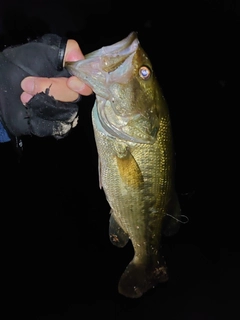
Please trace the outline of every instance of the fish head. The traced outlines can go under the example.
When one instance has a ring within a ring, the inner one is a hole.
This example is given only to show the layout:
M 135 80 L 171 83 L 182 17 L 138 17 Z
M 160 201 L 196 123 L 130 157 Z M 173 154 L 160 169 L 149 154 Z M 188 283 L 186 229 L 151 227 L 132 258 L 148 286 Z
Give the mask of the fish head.
M 66 67 L 70 74 L 75 75 L 90 87 L 96 95 L 97 108 L 99 121 L 106 132 L 111 135 L 120 139 L 138 143 L 154 143 L 159 128 L 161 105 L 165 102 L 156 78 L 153 72 L 152 65 L 146 53 L 141 46 L 136 32 L 132 32 L 124 39 L 112 45 L 104 47 L 86 55 L 84 60 L 73 62 L 67 62 Z

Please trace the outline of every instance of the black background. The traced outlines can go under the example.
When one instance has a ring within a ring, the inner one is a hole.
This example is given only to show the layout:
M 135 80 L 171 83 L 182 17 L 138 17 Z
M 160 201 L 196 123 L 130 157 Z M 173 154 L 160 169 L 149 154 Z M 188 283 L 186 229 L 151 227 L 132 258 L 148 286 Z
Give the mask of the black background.
M 95 96 L 84 97 L 79 104 L 80 112 L 79 124 L 66 139 L 60 140 L 25 137 L 23 155 L 19 163 L 11 144 L 1 145 L 1 202 L 2 256 L 1 260 L 4 303 L 3 312 L 13 313 L 34 319 L 69 319 L 101 317 L 109 319 L 143 319 L 157 317 L 161 319 L 234 319 L 239 317 L 239 258 L 238 185 L 236 157 L 238 148 L 237 136 L 239 100 L 239 56 L 240 4 L 236 1 L 166 1 L 92 1 L 68 1 L 64 3 L 57 1 L 9 1 L 0 4 L 0 39 L 1 49 L 8 45 L 19 44 L 50 31 L 77 40 L 84 54 L 122 39 L 132 31 L 137 31 L 141 43 L 151 60 L 169 106 L 171 114 L 177 161 L 176 183 L 183 214 L 189 218 L 189 222 L 182 226 L 178 234 L 170 238 L 162 238 L 163 250 L 170 273 L 170 282 L 158 286 L 136 300 L 127 299 L 117 293 L 118 280 L 133 255 L 131 244 L 122 249 L 115 248 L 110 242 L 108 236 L 109 207 L 103 192 L 98 186 L 97 155 L 91 121 L 91 111 Z

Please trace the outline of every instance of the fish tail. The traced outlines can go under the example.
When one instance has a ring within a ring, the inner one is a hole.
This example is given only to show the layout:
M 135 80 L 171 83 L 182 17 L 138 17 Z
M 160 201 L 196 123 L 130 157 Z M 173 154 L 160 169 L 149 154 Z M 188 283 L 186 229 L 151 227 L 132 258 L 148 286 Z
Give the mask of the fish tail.
M 138 298 L 142 296 L 145 292 L 154 287 L 159 283 L 168 281 L 168 274 L 166 265 L 164 259 L 162 258 L 154 263 L 143 262 L 135 256 L 133 260 L 129 264 L 125 270 L 121 277 L 118 285 L 118 289 L 119 293 L 129 298 Z

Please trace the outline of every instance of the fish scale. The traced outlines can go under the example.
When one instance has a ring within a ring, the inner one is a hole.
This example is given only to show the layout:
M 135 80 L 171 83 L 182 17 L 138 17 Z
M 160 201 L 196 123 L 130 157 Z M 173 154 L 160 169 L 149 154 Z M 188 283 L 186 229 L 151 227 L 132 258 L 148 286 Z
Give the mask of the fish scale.
M 161 119 L 160 128 L 156 141 L 153 145 L 145 144 L 126 144 L 130 153 L 131 153 L 143 174 L 143 184 L 138 188 L 127 185 L 123 180 L 119 174 L 118 166 L 115 164 L 116 154 L 116 143 L 122 144 L 122 140 L 113 139 L 107 135 L 104 135 L 96 123 L 93 109 L 93 124 L 100 161 L 102 163 L 101 172 L 102 185 L 105 186 L 104 190 L 111 208 L 114 216 L 120 223 L 124 231 L 128 234 L 129 238 L 132 242 L 136 257 L 141 257 L 141 263 L 153 259 L 152 263 L 155 265 L 158 261 L 164 264 L 163 259 L 160 255 L 159 251 L 160 247 L 160 237 L 162 226 L 162 220 L 166 213 L 168 202 L 171 198 L 173 181 L 172 174 L 172 166 L 168 163 L 172 161 L 173 154 L 169 145 L 172 144 L 168 122 L 168 119 Z M 164 265 L 164 270 L 155 278 L 150 280 L 150 283 L 144 284 L 145 288 L 141 288 L 140 292 L 146 291 L 146 286 L 152 287 L 159 282 L 167 280 L 166 269 Z M 109 157 L 105 157 L 106 153 Z M 144 275 L 146 279 L 148 275 Z
M 162 234 L 171 235 L 178 231 L 181 211 L 175 189 L 174 182 L 175 161 L 169 112 L 167 105 L 147 54 L 140 45 L 137 34 L 133 32 L 128 37 L 117 43 L 97 50 L 87 55 L 85 60 L 67 63 L 67 68 L 71 74 L 76 76 L 92 88 L 95 93 L 96 97 L 92 112 L 92 120 L 95 140 L 99 158 L 99 177 L 100 185 L 103 189 L 110 207 L 109 233 L 111 242 L 118 247 L 124 247 L 130 239 L 134 249 L 134 256 L 126 268 L 119 281 L 118 288 L 119 293 L 130 298 L 138 298 L 159 283 L 169 280 L 166 264 L 161 253 L 161 240 Z

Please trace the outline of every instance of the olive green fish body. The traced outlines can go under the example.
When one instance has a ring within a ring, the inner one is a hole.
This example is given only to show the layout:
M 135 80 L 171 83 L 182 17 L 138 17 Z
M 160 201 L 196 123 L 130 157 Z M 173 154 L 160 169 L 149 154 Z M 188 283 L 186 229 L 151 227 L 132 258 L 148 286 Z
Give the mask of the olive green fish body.
M 110 238 L 114 244 L 118 246 L 119 238 L 118 226 L 131 239 L 135 252 L 135 256 L 132 262 L 127 268 L 120 281 L 118 290 L 126 296 L 132 297 L 136 297 L 140 296 L 150 288 L 154 286 L 159 282 L 167 281 L 168 277 L 164 260 L 161 255 L 161 240 L 163 220 L 167 213 L 172 214 L 169 210 L 171 203 L 175 202 L 176 209 L 178 214 L 178 204 L 174 193 L 173 168 L 172 164 L 173 160 L 173 153 L 169 119 L 168 115 L 160 120 L 160 127 L 156 141 L 152 144 L 144 144 L 127 142 L 111 137 L 105 133 L 99 122 L 96 118 L 96 107 L 93 108 L 93 123 L 96 142 L 99 156 L 100 168 L 100 184 L 104 190 L 111 209 L 111 218 L 117 222 L 114 227 L 109 230 Z
M 96 95 L 96 101 L 92 111 L 92 119 L 96 144 L 99 157 L 99 180 L 111 209 L 109 232 L 111 242 L 117 246 L 124 247 L 130 238 L 134 249 L 134 256 L 121 277 L 118 288 L 120 293 L 127 297 L 137 298 L 160 282 L 165 282 L 168 278 L 167 269 L 161 253 L 161 239 L 163 232 L 167 234 L 175 233 L 178 229 L 179 225 L 177 221 L 180 214 L 180 209 L 174 186 L 174 154 L 170 120 L 168 109 L 160 87 L 153 72 L 151 63 L 147 55 L 140 45 L 135 33 L 132 33 L 125 39 L 114 45 L 100 49 L 86 56 L 86 60 L 71 64 L 67 67 L 71 73 L 77 76 L 91 86 Z

